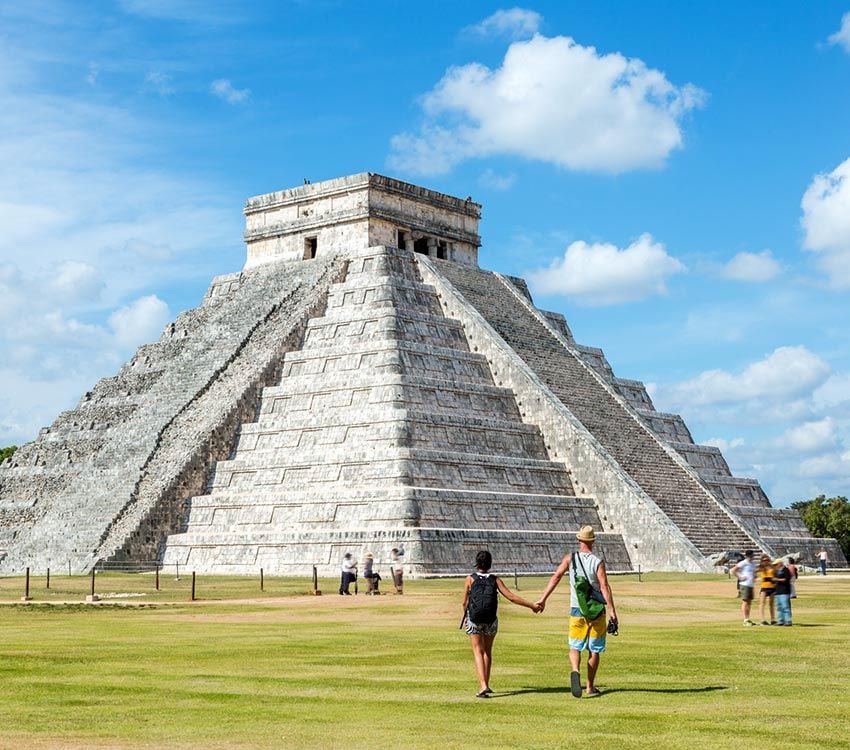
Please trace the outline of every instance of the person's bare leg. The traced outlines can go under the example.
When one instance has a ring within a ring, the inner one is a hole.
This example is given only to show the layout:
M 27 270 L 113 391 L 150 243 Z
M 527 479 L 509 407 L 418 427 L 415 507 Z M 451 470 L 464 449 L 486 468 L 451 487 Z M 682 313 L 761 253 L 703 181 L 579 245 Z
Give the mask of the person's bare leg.
M 764 593 L 759 593 L 759 620 L 763 623 L 765 620 L 765 603 L 766 597 Z
M 600 654 L 592 652 L 589 655 L 587 663 L 587 681 L 586 690 L 587 694 L 591 694 L 594 690 L 594 682 L 600 661 Z
M 569 654 L 569 658 L 571 666 L 572 671 L 580 672 L 581 652 L 576 649 L 570 648 Z
M 769 600 L 770 621 L 772 625 L 776 621 L 775 608 L 775 597 L 770 595 Z
M 479 681 L 479 690 L 483 691 L 488 689 L 488 678 L 487 676 L 488 668 L 485 662 L 485 649 L 484 640 L 487 636 L 472 634 L 470 638 L 477 674 Z
M 741 605 L 742 613 L 744 620 L 749 620 L 750 616 L 750 610 L 751 602 L 744 600 L 742 600 Z
M 484 660 L 485 689 L 490 690 L 489 684 L 492 664 L 492 652 L 495 636 L 483 636 Z

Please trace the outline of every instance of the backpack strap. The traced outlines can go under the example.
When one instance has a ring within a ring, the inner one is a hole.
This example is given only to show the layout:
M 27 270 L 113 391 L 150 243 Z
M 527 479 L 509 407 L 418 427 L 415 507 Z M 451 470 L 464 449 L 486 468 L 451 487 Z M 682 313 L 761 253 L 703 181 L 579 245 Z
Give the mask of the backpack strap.
M 578 556 L 578 561 L 582 568 L 582 572 L 587 580 L 590 581 L 589 577 L 584 566 L 580 556 L 580 552 L 578 551 L 573 554 L 573 561 Z

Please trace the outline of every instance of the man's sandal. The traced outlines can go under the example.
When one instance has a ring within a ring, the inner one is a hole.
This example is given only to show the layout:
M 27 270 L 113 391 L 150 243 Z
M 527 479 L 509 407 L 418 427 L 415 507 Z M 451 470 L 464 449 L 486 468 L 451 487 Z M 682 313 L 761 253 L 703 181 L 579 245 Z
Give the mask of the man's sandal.
M 580 673 L 576 671 L 572 671 L 570 674 L 570 687 L 572 696 L 576 698 L 581 698 L 582 692 L 580 677 Z

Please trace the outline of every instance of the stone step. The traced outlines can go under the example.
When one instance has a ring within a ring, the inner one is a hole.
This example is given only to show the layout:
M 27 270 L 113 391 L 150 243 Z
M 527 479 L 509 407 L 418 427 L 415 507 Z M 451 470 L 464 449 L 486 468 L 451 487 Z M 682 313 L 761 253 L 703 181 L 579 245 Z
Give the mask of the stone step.
M 341 373 L 349 374 L 361 370 L 373 369 L 379 371 L 396 372 L 474 382 L 492 383 L 492 377 L 485 358 L 478 354 L 447 348 L 406 342 L 384 341 L 368 341 L 356 350 L 340 347 L 312 348 L 286 354 L 282 370 L 282 379 L 301 376 L 326 377 Z
M 328 299 L 326 315 L 332 315 L 335 308 L 364 306 L 375 307 L 392 307 L 401 306 L 429 311 L 433 314 L 440 314 L 439 302 L 433 288 L 420 283 L 397 279 L 386 279 L 363 277 L 344 284 L 337 285 L 332 289 Z
M 548 458 L 538 429 L 521 423 L 502 420 L 489 420 L 461 417 L 454 414 L 432 414 L 401 409 L 387 410 L 383 413 L 364 415 L 361 408 L 317 414 L 285 415 L 273 419 L 265 418 L 241 427 L 234 457 L 253 456 L 252 463 L 283 450 L 289 451 L 312 446 L 326 446 L 330 449 L 344 444 L 350 448 L 369 446 L 373 448 L 399 446 L 433 448 L 450 448 L 464 452 L 478 452 L 493 455 L 523 456 L 544 460 Z
M 310 321 L 305 334 L 304 349 L 327 346 L 327 342 L 340 341 L 348 346 L 368 338 L 405 340 L 457 349 L 468 350 L 466 339 L 459 323 L 416 311 L 381 308 L 377 310 L 362 308 L 355 311 L 356 315 L 317 318 Z
M 669 442 L 668 444 L 672 447 L 706 480 L 710 480 L 716 477 L 731 477 L 731 472 L 719 449 L 713 446 L 698 445 L 687 443 Z
M 718 497 L 729 506 L 746 506 L 756 508 L 770 508 L 770 502 L 757 480 L 750 478 L 714 476 L 705 478 L 706 484 L 714 493 Z
M 379 373 L 371 371 L 356 374 L 357 378 L 323 378 L 318 381 L 310 376 L 284 378 L 279 385 L 264 388 L 260 415 L 273 414 L 289 414 L 298 412 L 321 413 L 334 409 L 365 408 L 372 404 L 391 404 L 440 413 L 448 411 L 473 416 L 491 416 L 509 420 L 519 420 L 519 413 L 513 394 L 509 389 L 488 384 L 387 372 Z
M 210 492 L 264 485 L 288 485 L 292 488 L 314 485 L 392 483 L 451 488 L 469 487 L 483 489 L 510 488 L 517 491 L 573 495 L 569 476 L 562 464 L 548 461 L 471 453 L 454 453 L 445 451 L 399 448 L 385 450 L 346 450 L 335 457 L 319 451 L 300 450 L 297 455 L 277 456 L 273 464 L 256 466 L 244 460 L 218 461 L 209 486 Z
M 169 565 L 179 564 L 182 569 L 236 574 L 257 573 L 260 567 L 270 574 L 310 576 L 314 564 L 322 577 L 338 575 L 342 554 L 350 551 L 359 562 L 368 550 L 375 556 L 375 569 L 385 578 L 384 589 L 390 582 L 390 547 L 402 546 L 405 550 L 404 574 L 432 575 L 453 574 L 473 568 L 476 551 L 485 548 L 491 551 L 496 562 L 493 572 L 506 576 L 513 572 L 550 574 L 561 561 L 565 551 L 574 547 L 577 527 L 560 531 L 521 531 L 482 529 L 398 528 L 338 530 L 331 528 L 287 534 L 281 533 L 265 537 L 261 543 L 251 544 L 230 535 L 181 534 L 170 536 L 164 564 Z M 608 568 L 614 572 L 632 570 L 621 535 L 599 534 L 594 549 L 605 557 Z
M 625 407 L 582 360 L 580 354 L 558 339 L 492 274 L 475 269 L 437 262 L 438 271 L 479 311 L 514 350 L 538 375 L 602 445 L 605 449 L 705 555 L 716 551 L 719 537 L 730 543 L 753 544 L 753 540 L 727 514 L 710 492 L 670 457 L 659 442 L 641 425 L 636 414 Z M 694 514 L 695 507 L 703 510 L 699 517 Z

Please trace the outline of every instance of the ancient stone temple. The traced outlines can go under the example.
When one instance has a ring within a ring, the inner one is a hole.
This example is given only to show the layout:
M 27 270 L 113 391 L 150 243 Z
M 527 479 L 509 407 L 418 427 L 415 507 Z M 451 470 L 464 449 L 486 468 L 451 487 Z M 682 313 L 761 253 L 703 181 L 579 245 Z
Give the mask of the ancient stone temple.
M 334 573 L 344 552 L 371 553 L 386 565 L 391 547 L 404 547 L 407 574 L 426 575 L 467 572 L 478 548 L 488 547 L 503 570 L 551 572 L 583 523 L 594 525 L 610 569 L 708 570 L 712 555 L 727 549 L 760 548 L 772 554 L 802 553 L 809 562 L 824 543 L 834 564 L 845 561 L 835 541 L 812 538 L 794 511 L 773 508 L 756 480 L 733 477 L 718 448 L 696 445 L 680 416 L 657 412 L 641 382 L 615 377 L 601 350 L 576 343 L 562 315 L 537 310 L 524 283 L 478 267 L 480 205 L 374 174 L 361 174 L 254 197 L 245 204 L 247 261 L 242 272 L 214 278 L 201 306 L 180 315 L 156 343 L 141 347 L 114 377 L 104 379 L 0 467 L 0 573 L 70 566 L 79 572 L 115 559 L 179 564 L 198 572 L 303 574 L 316 564 L 322 574 Z

